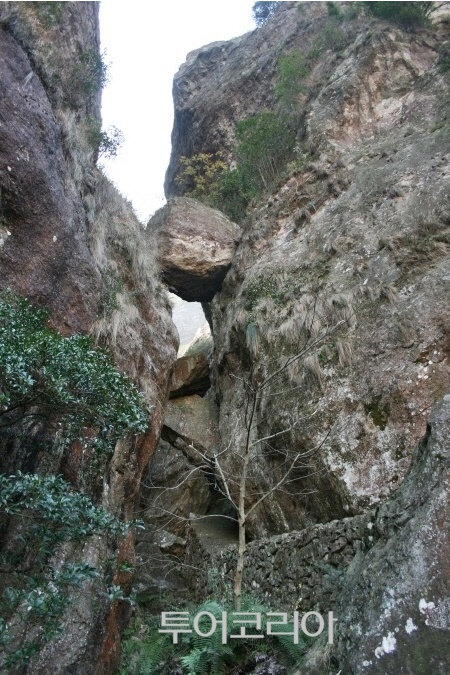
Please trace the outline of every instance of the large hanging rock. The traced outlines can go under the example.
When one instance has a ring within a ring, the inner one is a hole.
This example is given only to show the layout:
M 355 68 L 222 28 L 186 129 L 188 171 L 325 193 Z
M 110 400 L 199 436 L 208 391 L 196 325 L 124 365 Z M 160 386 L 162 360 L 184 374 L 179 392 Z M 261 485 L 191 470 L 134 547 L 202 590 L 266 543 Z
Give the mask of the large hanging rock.
M 190 198 L 174 198 L 154 215 L 149 224 L 149 231 L 158 230 L 159 246 L 158 256 L 164 279 L 171 291 L 188 301 L 209 302 L 220 289 L 223 280 L 230 266 L 240 231 L 239 227 L 233 223 L 222 213 Z

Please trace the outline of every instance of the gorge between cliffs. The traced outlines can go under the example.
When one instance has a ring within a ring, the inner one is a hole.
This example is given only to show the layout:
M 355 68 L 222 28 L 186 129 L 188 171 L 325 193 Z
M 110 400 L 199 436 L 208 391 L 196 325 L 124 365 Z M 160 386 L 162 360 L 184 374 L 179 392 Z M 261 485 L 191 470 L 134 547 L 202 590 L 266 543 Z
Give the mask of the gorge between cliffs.
M 2 2 L 0 14 L 0 672 L 21 675 L 243 674 L 264 675 L 444 675 L 450 672 L 450 125 L 450 2 L 255 2 L 256 29 L 230 41 L 213 43 L 191 52 L 174 77 L 172 150 L 165 181 L 166 204 L 144 225 L 98 166 L 99 156 L 114 149 L 114 140 L 102 129 L 101 94 L 107 70 L 101 53 L 97 2 Z M 181 351 L 168 291 L 188 302 L 202 302 L 206 325 Z

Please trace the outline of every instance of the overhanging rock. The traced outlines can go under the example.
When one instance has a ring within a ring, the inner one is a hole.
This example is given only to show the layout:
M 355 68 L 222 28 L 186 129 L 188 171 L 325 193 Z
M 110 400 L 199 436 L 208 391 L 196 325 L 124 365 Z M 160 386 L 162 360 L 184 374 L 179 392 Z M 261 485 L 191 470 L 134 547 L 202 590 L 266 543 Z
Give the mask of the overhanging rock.
M 209 302 L 220 289 L 223 280 L 230 266 L 240 232 L 240 228 L 220 212 L 190 198 L 179 197 L 172 199 L 152 217 L 149 223 L 149 230 L 158 230 L 158 259 L 161 267 L 163 278 L 171 291 L 188 301 Z

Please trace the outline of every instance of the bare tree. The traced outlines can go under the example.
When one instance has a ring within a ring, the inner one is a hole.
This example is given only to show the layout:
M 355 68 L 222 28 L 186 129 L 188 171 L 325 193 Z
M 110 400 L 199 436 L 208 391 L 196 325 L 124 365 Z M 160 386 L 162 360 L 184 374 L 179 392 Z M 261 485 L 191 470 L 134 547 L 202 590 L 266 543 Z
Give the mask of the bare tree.
M 221 490 L 235 509 L 237 514 L 238 532 L 237 558 L 233 586 L 234 606 L 237 611 L 241 608 L 242 587 L 246 552 L 246 533 L 249 516 L 271 495 L 287 486 L 296 470 L 300 469 L 311 468 L 311 459 L 318 452 L 329 435 L 329 430 L 318 445 L 308 449 L 295 452 L 284 451 L 285 457 L 285 469 L 272 486 L 262 491 L 252 503 L 248 506 L 248 482 L 250 463 L 257 453 L 260 446 L 282 436 L 287 435 L 306 420 L 300 417 L 281 430 L 263 437 L 255 436 L 257 406 L 265 396 L 271 396 L 269 388 L 281 380 L 283 375 L 295 361 L 305 358 L 310 351 L 326 338 L 323 336 L 318 340 L 307 345 L 295 355 L 287 358 L 281 366 L 268 376 L 259 380 L 257 376 L 249 380 L 240 377 L 246 391 L 245 414 L 246 426 L 244 447 L 239 449 L 229 447 L 214 455 L 214 462 Z M 240 460 L 239 475 L 233 475 L 223 467 L 223 455 L 230 451 L 236 453 Z M 237 498 L 233 495 L 237 492 L 232 486 L 238 486 Z M 308 415 L 309 419 L 314 413 Z
M 273 445 L 298 430 L 316 414 L 317 410 L 305 410 L 303 415 L 294 415 L 279 431 L 260 434 L 258 410 L 263 401 L 275 396 L 291 397 L 300 386 L 288 385 L 286 377 L 296 363 L 310 368 L 314 354 L 342 328 L 351 324 L 352 316 L 348 306 L 339 298 L 335 305 L 339 314 L 329 314 L 327 322 L 317 329 L 318 306 L 314 298 L 304 316 L 294 354 L 268 364 L 268 374 L 263 374 L 262 369 L 252 371 L 247 377 L 233 376 L 243 389 L 243 410 L 245 430 L 242 442 L 230 440 L 224 448 L 209 455 L 191 445 L 189 450 L 197 456 L 198 462 L 177 485 L 168 489 L 178 488 L 197 471 L 212 471 L 215 476 L 217 489 L 225 497 L 235 510 L 238 527 L 238 539 L 233 588 L 234 606 L 237 611 L 241 608 L 242 591 L 245 563 L 247 526 L 250 517 L 263 502 L 276 492 L 289 489 L 297 479 L 301 470 L 303 479 L 315 472 L 314 459 L 330 435 L 331 429 L 325 431 L 320 441 L 311 447 L 294 450 L 287 441 L 275 451 L 283 458 L 283 463 L 272 485 L 267 485 L 255 492 L 250 480 L 252 464 L 265 447 L 274 450 Z M 228 468 L 232 457 L 234 468 Z

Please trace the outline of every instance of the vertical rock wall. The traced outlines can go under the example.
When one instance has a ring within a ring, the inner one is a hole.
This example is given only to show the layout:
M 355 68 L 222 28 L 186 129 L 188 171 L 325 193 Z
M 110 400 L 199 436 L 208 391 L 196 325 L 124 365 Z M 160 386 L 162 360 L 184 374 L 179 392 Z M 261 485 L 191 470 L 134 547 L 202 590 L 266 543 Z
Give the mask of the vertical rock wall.
M 450 277 L 450 204 L 449 200 L 450 132 L 447 113 L 450 82 L 448 68 L 449 33 L 448 2 L 441 6 L 434 23 L 407 30 L 366 13 L 351 13 L 353 3 L 335 3 L 340 20 L 327 16 L 327 3 L 283 3 L 265 27 L 232 41 L 207 46 L 189 55 L 174 82 L 175 119 L 172 156 L 165 183 L 168 196 L 179 193 L 180 156 L 203 152 L 220 153 L 232 167 L 236 157 L 235 123 L 275 106 L 279 55 L 301 54 L 310 66 L 296 101 L 297 141 L 285 173 L 242 215 L 243 233 L 230 269 L 211 306 L 215 349 L 213 385 L 220 412 L 221 467 L 239 482 L 248 429 L 248 390 L 281 367 L 283 376 L 261 396 L 256 409 L 247 487 L 248 508 L 257 494 L 271 494 L 248 519 L 247 590 L 258 589 L 285 603 L 285 580 L 292 598 L 299 583 L 315 580 L 319 593 L 308 582 L 305 607 L 327 611 L 332 603 L 341 624 L 335 646 L 318 641 L 298 673 L 445 673 L 449 670 L 448 479 L 448 394 L 450 382 L 448 294 Z M 210 552 L 194 526 L 189 560 L 201 570 L 210 565 L 226 575 L 233 567 L 234 551 Z M 272 491 L 286 468 L 285 458 L 300 452 L 307 459 L 283 491 Z M 318 561 L 325 566 L 336 560 L 319 581 L 313 576 Z M 290 369 L 282 365 L 307 347 L 307 353 Z M 206 575 L 199 575 L 196 591 L 207 593 Z M 359 524 L 364 532 L 352 537 L 351 523 Z M 317 549 L 307 547 L 317 534 Z
M 125 439 L 118 444 L 103 476 L 93 476 L 93 483 L 102 485 L 100 503 L 125 521 L 133 517 L 143 471 L 156 446 L 162 423 L 170 369 L 177 356 L 178 336 L 171 320 L 169 302 L 157 278 L 153 237 L 142 229 L 131 208 L 96 167 L 98 144 L 94 132 L 100 125 L 100 97 L 104 69 L 99 52 L 98 2 L 24 3 L 6 2 L 0 8 L 0 91 L 0 285 L 28 298 L 32 303 L 49 309 L 51 324 L 66 335 L 76 332 L 91 333 L 100 345 L 110 348 L 118 368 L 130 375 L 144 394 L 150 410 L 149 429 L 142 437 Z M 62 632 L 29 662 L 27 673 L 110 673 L 117 667 L 120 632 L 128 611 L 127 603 L 109 600 L 95 584 L 75 598 L 65 618 Z M 59 463 L 55 459 L 51 471 L 64 474 L 76 490 L 84 480 L 75 447 Z M 82 558 L 101 567 L 114 552 L 102 538 L 86 543 Z M 133 563 L 134 541 L 131 534 L 120 544 L 119 563 Z M 23 470 L 21 448 L 16 446 L 13 454 L 7 457 L 10 471 Z M 113 581 L 127 591 L 131 583 L 130 572 L 112 571 Z M 69 560 L 80 552 L 67 550 L 60 554 Z
M 282 453 L 292 456 L 301 448 L 309 459 L 294 476 L 289 493 L 275 493 L 251 515 L 250 536 L 261 536 L 357 513 L 388 497 L 406 475 L 413 449 L 424 432 L 428 413 L 450 386 L 448 345 L 449 213 L 448 188 L 449 173 L 448 72 L 441 67 L 443 48 L 448 42 L 448 22 L 444 15 L 432 26 L 409 32 L 365 14 L 345 14 L 348 3 L 340 5 L 341 21 L 328 17 L 325 3 L 282 3 L 280 10 L 264 27 L 231 42 L 210 45 L 190 55 L 174 80 L 175 116 L 173 153 L 166 184 L 168 195 L 175 192 L 180 155 L 215 151 L 235 160 L 235 122 L 268 109 L 275 110 L 280 55 L 301 54 L 309 67 L 296 100 L 297 140 L 291 163 L 265 197 L 250 206 L 233 264 L 212 304 L 215 351 L 215 386 L 219 404 L 222 447 L 237 450 L 223 455 L 226 471 L 239 475 L 239 452 L 246 442 L 245 385 L 265 377 L 307 346 L 307 357 L 299 359 L 261 399 L 256 412 L 255 438 L 275 438 L 274 442 L 259 444 L 250 468 L 249 492 L 269 491 L 283 474 Z

